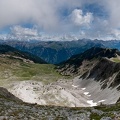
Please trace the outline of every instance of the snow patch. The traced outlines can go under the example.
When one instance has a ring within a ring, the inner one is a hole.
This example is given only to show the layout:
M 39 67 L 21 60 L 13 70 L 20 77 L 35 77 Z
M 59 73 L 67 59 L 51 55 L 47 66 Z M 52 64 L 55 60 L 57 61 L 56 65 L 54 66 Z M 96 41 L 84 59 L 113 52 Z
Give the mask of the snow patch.
M 78 88 L 77 87 L 79 86 L 72 85 L 72 87 Z
M 88 95 L 90 93 L 88 92 L 84 92 L 84 95 Z
M 97 102 L 99 103 L 104 102 L 106 100 L 101 100 L 99 101 Z
M 82 88 L 80 89 L 85 90 L 87 88 Z
M 93 106 L 97 106 L 97 103 L 94 103 L 93 100 L 88 100 L 87 103 L 90 104 L 91 108 Z

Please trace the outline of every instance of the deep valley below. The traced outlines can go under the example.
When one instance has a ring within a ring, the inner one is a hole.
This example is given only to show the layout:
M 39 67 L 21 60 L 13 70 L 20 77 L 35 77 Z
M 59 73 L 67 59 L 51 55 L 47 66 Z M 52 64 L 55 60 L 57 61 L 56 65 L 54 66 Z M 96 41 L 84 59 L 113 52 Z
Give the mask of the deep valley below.
M 31 54 L 22 52 L 16 49 L 9 46 L 2 45 L 0 51 L 0 86 L 0 119 L 15 120 L 13 119 L 38 120 L 94 120 L 119 120 L 120 114 L 120 76 L 120 62 L 120 53 L 117 49 L 97 48 L 94 47 L 84 52 L 84 53 L 73 56 L 66 61 L 56 65 L 48 64 L 43 60 Z

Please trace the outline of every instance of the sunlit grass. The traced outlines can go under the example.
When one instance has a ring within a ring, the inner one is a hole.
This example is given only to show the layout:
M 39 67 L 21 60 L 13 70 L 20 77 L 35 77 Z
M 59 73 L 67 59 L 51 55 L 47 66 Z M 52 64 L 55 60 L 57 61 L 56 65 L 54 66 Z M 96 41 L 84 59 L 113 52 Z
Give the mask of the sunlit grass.
M 119 63 L 120 61 L 120 59 L 118 58 L 112 58 L 112 62 L 113 61 L 117 63 Z
M 47 84 L 48 83 L 56 81 L 59 79 L 62 79 L 67 77 L 60 75 L 57 71 L 56 73 L 55 66 L 55 65 L 48 64 L 44 64 L 30 63 L 24 62 L 20 60 L 15 59 L 11 59 L 6 57 L 7 58 L 0 58 L 0 81 L 9 80 L 13 80 L 17 81 L 22 80 L 34 80 L 41 81 Z M 1 85 L 1 81 L 0 83 Z

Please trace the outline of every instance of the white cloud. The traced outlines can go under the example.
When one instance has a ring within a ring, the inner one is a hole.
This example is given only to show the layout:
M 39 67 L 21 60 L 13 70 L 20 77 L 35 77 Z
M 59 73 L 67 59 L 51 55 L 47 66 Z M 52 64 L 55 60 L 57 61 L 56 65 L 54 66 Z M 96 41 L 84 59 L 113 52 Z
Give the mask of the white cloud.
M 94 0 L 88 0 L 90 1 L 84 0 L 0 0 L 0 29 L 5 27 L 8 26 L 15 26 L 13 27 L 11 28 L 12 34 L 10 34 L 11 38 L 15 38 L 15 36 L 22 39 L 21 35 L 22 36 L 26 39 L 34 39 L 32 38 L 40 39 L 47 38 L 45 37 L 41 38 L 38 32 L 40 30 L 42 30 L 47 33 L 52 32 L 56 34 L 56 32 L 65 33 L 74 32 L 78 31 L 79 34 L 79 38 L 85 37 L 96 38 L 102 38 L 108 36 L 107 38 L 115 38 L 120 39 L 119 31 L 120 25 L 120 13 L 119 15 L 120 7 L 120 0 L 100 0 L 102 1 Z M 94 14 L 89 11 L 85 11 L 83 12 L 82 8 L 83 8 L 85 4 L 94 4 L 92 3 L 98 4 L 102 7 L 103 7 L 107 16 L 106 18 L 99 18 L 99 16 L 94 16 Z M 21 23 L 31 23 L 38 26 L 38 28 L 34 29 L 35 28 L 28 29 L 30 28 L 23 28 L 15 25 L 21 25 Z M 68 12 L 66 16 L 62 16 L 62 11 L 64 8 L 69 11 Z M 86 30 L 80 30 L 83 26 Z M 65 37 L 57 37 L 57 39 L 60 38 L 60 39 Z M 6 34 L 4 38 L 8 39 Z M 85 28 L 89 28 L 89 30 L 87 29 Z M 67 36 L 71 36 L 73 35 L 69 35 Z M 5 35 L 0 35 L 3 36 Z
M 37 27 L 29 28 L 25 28 L 21 26 L 17 25 L 18 26 L 11 27 L 10 31 L 11 30 L 12 31 L 8 34 L 1 34 L 0 36 L 0 40 L 14 40 L 25 41 L 34 40 L 47 41 L 51 41 L 55 40 L 53 41 L 66 40 L 76 40 L 79 39 L 75 36 L 77 35 L 71 34 L 61 34 L 63 35 L 59 34 L 55 35 L 51 34 L 47 34 L 42 32 L 38 32 L 36 28 Z
M 93 21 L 93 17 L 92 13 L 89 13 L 89 12 L 84 15 L 83 14 L 82 10 L 78 9 L 74 9 L 76 10 L 73 10 L 70 16 L 71 16 L 71 19 L 73 23 L 77 26 L 89 26 L 89 24 Z
M 103 5 L 106 9 L 109 15 L 109 19 L 108 19 L 110 24 L 109 25 L 114 28 L 119 27 L 120 27 L 120 21 L 119 23 L 120 19 L 120 12 L 119 14 L 120 8 L 120 0 L 104 0 L 106 1 L 102 1 Z
M 60 26 L 64 27 L 62 23 L 61 15 L 60 10 L 61 12 L 62 8 L 72 9 L 76 7 L 81 6 L 82 2 L 81 2 L 82 0 L 47 0 L 0 0 L 0 28 L 11 25 L 21 24 L 19 23 L 24 22 L 32 22 L 32 23 L 37 25 L 44 30 L 49 31 L 55 31 L 60 29 Z
M 15 36 L 38 36 L 38 31 L 37 30 L 33 28 L 33 29 L 28 28 L 24 28 L 20 26 L 15 26 L 11 28 L 11 34 Z
M 116 29 L 115 29 L 111 30 L 111 31 L 110 35 L 115 39 L 120 39 L 120 30 Z
M 0 40 L 18 40 L 27 41 L 32 40 L 49 41 L 59 41 L 63 40 L 62 41 L 66 40 L 68 41 L 73 40 L 84 39 L 82 38 L 95 39 L 107 40 L 118 39 L 116 40 L 120 39 L 120 30 L 116 29 L 109 29 L 109 31 L 106 29 L 106 30 L 102 30 L 106 28 L 101 28 L 100 32 L 99 30 L 97 30 L 97 28 L 94 28 L 94 31 L 91 31 L 87 30 L 83 31 L 85 30 L 80 30 L 80 31 L 76 33 L 62 34 L 55 34 L 57 35 L 52 34 L 48 34 L 40 32 L 38 32 L 36 28 L 24 28 L 20 26 L 13 26 L 15 27 L 11 27 L 11 33 L 9 34 L 1 34 L 0 36 Z M 103 22 L 105 25 L 107 21 Z M 96 30 L 96 32 L 94 32 L 95 30 Z
M 18 25 L 15 26 L 10 28 L 10 30 L 11 30 L 9 34 L 1 34 L 0 37 L 1 40 L 40 40 L 40 34 L 39 34 L 37 29 L 35 28 L 37 27 L 29 28 L 25 28 Z

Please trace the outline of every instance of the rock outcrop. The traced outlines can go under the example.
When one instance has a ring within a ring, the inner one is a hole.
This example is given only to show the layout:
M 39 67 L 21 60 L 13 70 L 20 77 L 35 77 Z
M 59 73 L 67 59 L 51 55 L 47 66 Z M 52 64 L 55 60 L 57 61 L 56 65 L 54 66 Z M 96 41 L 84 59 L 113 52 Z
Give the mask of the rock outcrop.
M 18 102 L 22 102 L 22 100 L 21 100 L 15 96 L 6 89 L 2 87 L 0 87 L 0 97 L 4 98 L 8 100 L 10 100 Z

